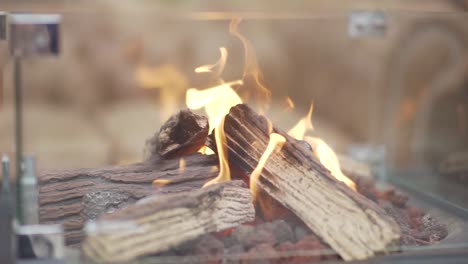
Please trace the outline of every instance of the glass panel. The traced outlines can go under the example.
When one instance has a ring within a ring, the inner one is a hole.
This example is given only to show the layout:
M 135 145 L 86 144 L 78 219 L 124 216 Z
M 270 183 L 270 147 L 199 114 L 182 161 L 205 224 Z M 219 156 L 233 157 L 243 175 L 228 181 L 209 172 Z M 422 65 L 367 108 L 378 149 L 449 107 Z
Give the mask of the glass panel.
M 268 192 L 263 194 L 271 204 L 255 203 L 255 220 L 217 230 L 208 224 L 200 225 L 208 231 L 204 235 L 198 228 L 172 230 L 181 221 L 171 217 L 171 202 L 164 206 L 154 201 L 157 212 L 143 211 L 146 196 L 154 195 L 163 202 L 175 197 L 174 207 L 199 206 L 186 201 L 186 197 L 203 190 L 203 184 L 217 176 L 219 169 L 217 153 L 196 168 L 195 154 L 153 158 L 156 152 L 154 135 L 169 118 L 182 109 L 191 108 L 194 113 L 208 117 L 210 129 L 218 125 L 223 108 L 230 109 L 229 99 L 242 101 L 270 119 L 272 126 L 297 139 L 286 139 L 309 149 L 307 157 L 326 169 L 322 177 L 338 184 L 337 193 L 354 194 L 375 205 L 399 225 L 401 240 L 385 250 L 399 256 L 428 254 L 436 250 L 467 248 L 468 202 L 468 89 L 467 85 L 468 21 L 464 3 L 448 4 L 443 1 L 415 1 L 410 4 L 392 2 L 355 1 L 351 4 L 295 1 L 285 6 L 276 1 L 269 4 L 198 5 L 194 2 L 154 3 L 99 3 L 85 5 L 50 2 L 29 6 L 31 11 L 61 14 L 60 26 L 54 29 L 60 40 L 57 56 L 10 56 L 6 41 L 0 40 L 0 56 L 3 69 L 0 112 L 0 151 L 13 158 L 15 154 L 15 78 L 20 64 L 23 95 L 24 152 L 36 156 L 39 194 L 39 221 L 44 224 L 64 224 L 66 259 L 83 241 L 90 248 L 106 241 L 118 241 L 108 246 L 126 258 L 134 254 L 162 262 L 278 259 L 282 261 L 343 260 L 329 238 L 322 237 L 291 203 L 273 200 Z M 257 194 L 250 181 L 260 157 L 249 171 L 239 167 L 230 148 L 228 161 L 233 179 L 242 179 Z M 147 221 L 159 213 L 167 213 L 174 224 L 155 231 Z M 104 215 L 137 225 L 125 227 L 126 234 L 107 227 Z M 192 217 L 184 216 L 184 221 L 216 222 L 204 211 Z M 219 91 L 194 101 L 186 101 L 189 95 L 204 96 L 201 91 L 213 87 Z M 22 5 L 7 0 L 4 11 L 24 11 Z M 156 237 L 135 246 L 132 241 L 139 233 Z M 268 164 L 277 153 L 273 147 L 259 186 L 264 176 L 274 174 Z M 138 219 L 120 219 L 123 210 L 132 210 Z M 252 141 L 253 149 L 265 154 L 268 142 L 259 147 Z M 219 154 L 213 139 L 219 140 L 214 131 L 209 147 Z M 220 107 L 213 112 L 203 102 L 212 102 Z M 85 225 L 96 228 L 87 233 L 82 229 Z M 22 44 L 31 47 L 28 38 L 22 38 Z M 158 251 L 147 251 L 152 242 Z M 232 23 L 241 17 L 238 28 Z M 264 88 L 272 94 L 268 100 Z

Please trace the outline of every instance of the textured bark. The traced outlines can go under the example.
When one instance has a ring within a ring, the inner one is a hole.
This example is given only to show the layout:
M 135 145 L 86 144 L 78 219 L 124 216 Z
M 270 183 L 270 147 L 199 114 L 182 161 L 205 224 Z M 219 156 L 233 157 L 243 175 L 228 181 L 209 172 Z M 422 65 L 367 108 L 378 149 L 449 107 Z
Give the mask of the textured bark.
M 255 212 L 250 191 L 242 181 L 232 181 L 214 185 L 188 193 L 162 196 L 155 199 L 149 199 L 142 203 L 135 204 L 111 214 L 103 216 L 97 220 L 97 225 L 105 229 L 114 224 L 118 230 L 110 228 L 108 232 L 101 229 L 89 235 L 83 244 L 83 251 L 91 259 L 97 262 L 113 263 L 118 262 L 127 262 L 141 256 L 162 252 L 207 233 L 221 231 L 254 220 Z
M 150 159 L 154 157 L 161 156 L 167 158 L 179 157 L 183 155 L 191 154 L 197 152 L 205 143 L 208 133 L 208 121 L 206 117 L 197 115 L 187 109 L 185 109 L 170 117 L 157 133 L 151 138 L 146 141 L 144 153 L 144 160 Z
M 64 225 L 66 242 L 69 245 L 80 243 L 84 236 L 82 229 L 85 221 L 94 219 L 104 213 L 110 213 L 134 203 L 141 198 L 154 194 L 162 194 L 183 192 L 199 188 L 207 181 L 217 175 L 217 156 L 204 156 L 200 154 L 193 154 L 184 157 L 185 169 L 179 169 L 179 159 L 166 160 L 160 159 L 154 159 L 135 164 L 97 168 L 52 170 L 42 172 L 39 176 L 39 217 L 41 223 L 60 223 Z M 157 179 L 169 179 L 170 183 L 163 186 L 156 186 L 151 183 Z
M 273 153 L 268 160 L 257 183 L 263 190 L 298 216 L 316 234 L 327 243 L 345 260 L 362 259 L 372 256 L 379 252 L 384 252 L 391 246 L 398 242 L 400 235 L 400 230 L 395 221 L 384 212 L 378 205 L 336 180 L 320 163 L 313 155 L 310 149 L 300 142 L 290 137 L 280 130 L 273 127 L 271 131 L 283 135 L 287 140 L 280 152 Z M 227 140 L 228 153 L 230 165 L 242 170 L 246 175 L 250 175 L 257 165 L 269 141 L 269 131 L 271 127 L 267 119 L 257 114 L 246 105 L 239 105 L 232 108 L 225 120 L 224 130 Z

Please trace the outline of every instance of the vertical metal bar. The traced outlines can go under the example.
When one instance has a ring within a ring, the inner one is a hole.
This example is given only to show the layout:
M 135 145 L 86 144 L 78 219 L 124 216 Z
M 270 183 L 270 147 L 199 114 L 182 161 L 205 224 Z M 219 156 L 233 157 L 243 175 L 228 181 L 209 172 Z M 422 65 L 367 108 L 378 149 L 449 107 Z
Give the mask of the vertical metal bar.
M 22 173 L 22 162 L 23 144 L 22 139 L 23 139 L 22 116 L 22 94 L 21 71 L 21 60 L 18 56 L 14 56 L 14 78 L 15 100 L 15 132 L 16 154 L 16 213 L 19 224 L 23 224 L 23 217 L 21 208 L 22 204 L 22 194 L 21 185 Z
M 8 156 L 4 154 L 2 157 L 2 172 L 3 176 L 2 183 L 2 193 L 4 194 L 9 192 L 10 190 L 9 174 L 10 176 L 9 168 L 9 160 Z
M 15 263 L 15 252 L 13 226 L 13 219 L 14 215 L 13 210 L 12 199 L 9 187 L 9 175 L 10 177 L 9 168 L 10 163 L 7 155 L 2 156 L 2 161 L 3 183 L 2 190 L 0 194 L 0 263 Z

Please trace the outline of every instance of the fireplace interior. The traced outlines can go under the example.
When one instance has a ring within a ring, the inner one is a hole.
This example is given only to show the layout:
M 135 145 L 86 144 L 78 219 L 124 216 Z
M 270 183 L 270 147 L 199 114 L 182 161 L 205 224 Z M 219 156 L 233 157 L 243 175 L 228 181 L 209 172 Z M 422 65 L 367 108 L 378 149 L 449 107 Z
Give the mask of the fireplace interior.
M 468 38 L 468 10 L 464 1 L 353 1 L 349 3 L 322 1 L 302 2 L 261 1 L 243 5 L 234 1 L 176 2 L 97 1 L 92 3 L 7 1 L 0 8 L 0 150 L 2 157 L 1 227 L 5 235 L 0 242 L 0 263 L 286 263 L 468 263 Z

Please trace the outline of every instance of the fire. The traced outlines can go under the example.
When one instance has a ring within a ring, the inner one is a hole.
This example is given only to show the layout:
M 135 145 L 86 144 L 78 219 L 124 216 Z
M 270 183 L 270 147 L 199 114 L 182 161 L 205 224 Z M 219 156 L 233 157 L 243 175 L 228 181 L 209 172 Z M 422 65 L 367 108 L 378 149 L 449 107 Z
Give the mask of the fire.
M 266 87 L 261 84 L 261 75 L 254 52 L 249 41 L 238 32 L 237 28 L 241 19 L 234 19 L 230 25 L 230 33 L 240 39 L 243 44 L 245 53 L 244 75 L 242 79 L 229 82 L 224 82 L 220 77 L 224 69 L 227 60 L 228 54 L 227 50 L 223 47 L 220 48 L 220 58 L 216 63 L 202 66 L 195 69 L 195 73 L 214 73 L 218 78 L 220 84 L 214 87 L 200 90 L 195 88 L 188 89 L 186 93 L 186 104 L 189 109 L 199 109 L 204 108 L 208 116 L 209 128 L 210 133 L 214 130 L 219 161 L 219 173 L 216 178 L 206 183 L 205 186 L 220 182 L 229 181 L 231 178 L 227 155 L 226 138 L 224 131 L 224 123 L 225 117 L 233 106 L 244 102 L 233 88 L 236 85 L 244 86 L 249 88 L 248 92 L 255 91 L 255 98 L 256 102 L 260 99 L 268 103 L 272 94 Z M 288 133 L 291 137 L 309 142 L 314 148 L 314 152 L 317 156 L 322 164 L 328 169 L 335 178 L 343 182 L 351 188 L 355 190 L 355 184 L 342 173 L 336 154 L 322 139 L 318 138 L 304 137 L 308 130 L 313 130 L 313 126 L 311 121 L 313 110 L 313 104 L 311 104 L 308 114 L 297 123 Z M 284 137 L 276 133 L 272 133 L 270 128 L 270 139 L 267 148 L 261 157 L 257 166 L 250 176 L 250 187 L 254 197 L 258 193 L 257 182 L 268 159 L 275 150 L 281 149 L 286 140 Z M 290 109 L 294 108 L 294 102 L 288 97 L 286 101 Z M 199 150 L 203 153 L 206 150 Z
M 336 179 L 344 183 L 349 187 L 354 190 L 356 190 L 355 183 L 346 176 L 341 170 L 340 164 L 336 154 L 333 150 L 324 140 L 320 138 L 310 137 L 307 136 L 303 139 L 310 144 L 314 150 L 316 155 L 321 163 L 321 164 L 325 166 Z
M 168 179 L 157 179 L 155 180 L 154 180 L 152 184 L 155 185 L 156 185 L 161 187 L 169 184 L 172 182 Z
M 311 121 L 313 110 L 313 104 L 311 104 L 308 112 L 306 116 L 299 121 L 293 128 L 288 131 L 288 135 L 300 140 L 303 140 L 305 135 L 306 131 L 311 130 L 313 130 L 313 126 Z
M 313 110 L 313 104 L 311 104 L 308 114 L 303 118 L 290 130 L 288 132 L 289 135 L 299 140 L 304 140 L 309 143 L 314 150 L 314 153 L 317 157 L 323 166 L 325 166 L 336 179 L 344 183 L 349 187 L 354 190 L 356 189 L 355 183 L 346 176 L 341 170 L 340 164 L 336 154 L 333 150 L 323 139 L 319 138 L 305 136 L 306 132 L 313 129 L 312 121 L 311 121 Z
M 140 63 L 135 70 L 135 79 L 139 87 L 140 87 L 146 90 L 159 90 L 159 95 L 158 104 L 161 108 L 159 112 L 161 120 L 167 119 L 178 107 L 178 103 L 183 96 L 188 86 L 188 81 L 184 75 L 175 66 L 167 64 L 156 67 Z
M 264 103 L 260 107 L 259 111 L 264 112 L 267 108 L 271 99 L 271 91 L 265 87 L 262 83 L 262 74 L 259 66 L 258 65 L 257 58 L 253 47 L 249 40 L 238 31 L 238 26 L 242 20 L 241 18 L 237 18 L 232 20 L 230 24 L 229 29 L 230 34 L 234 35 L 242 42 L 244 49 L 244 68 L 243 75 L 242 79 L 244 83 L 247 90 L 245 90 L 245 98 L 249 97 L 253 92 L 253 101 L 256 103 Z
M 225 82 L 220 78 L 227 60 L 228 54 L 227 50 L 223 47 L 220 48 L 221 57 L 215 64 L 201 66 L 195 69 L 195 73 L 215 73 L 219 80 L 219 85 L 207 89 L 201 90 L 194 88 L 188 89 L 186 93 L 186 104 L 189 109 L 197 109 L 204 108 L 208 116 L 209 128 L 210 133 L 214 130 L 219 161 L 219 173 L 216 178 L 206 183 L 205 186 L 220 182 L 228 181 L 231 179 L 227 154 L 226 139 L 224 131 L 224 119 L 232 107 L 243 102 L 241 98 L 233 88 L 234 85 L 242 86 L 246 85 L 249 92 L 256 92 L 254 99 L 268 102 L 271 96 L 271 92 L 261 84 L 261 75 L 253 48 L 249 41 L 242 35 L 238 32 L 237 28 L 241 20 L 235 18 L 230 24 L 230 33 L 240 39 L 244 48 L 244 71 L 242 79 L 229 82 Z
M 204 107 L 208 116 L 209 130 L 210 134 L 213 130 L 213 129 L 219 127 L 220 124 L 225 115 L 229 113 L 230 108 L 238 104 L 242 103 L 242 100 L 232 87 L 234 85 L 241 85 L 243 81 L 239 80 L 222 84 L 208 89 L 200 90 L 193 88 L 188 89 L 186 93 L 186 104 L 189 109 L 200 109 Z
M 226 140 L 224 132 L 224 118 L 229 112 L 230 108 L 243 102 L 242 100 L 232 87 L 234 85 L 243 85 L 242 79 L 226 83 L 220 78 L 219 79 L 220 85 L 208 89 L 200 90 L 193 88 L 188 89 L 186 93 L 186 104 L 189 109 L 199 109 L 204 108 L 208 116 L 209 130 L 210 134 L 214 130 L 219 161 L 219 173 L 216 178 L 206 183 L 205 186 L 220 182 L 228 181 L 231 179 L 227 155 L 227 149 L 225 145 Z M 219 60 L 216 64 L 202 66 L 195 69 L 195 72 L 200 73 L 212 72 L 216 68 L 218 77 L 220 76 L 224 69 L 228 54 L 225 48 L 221 46 L 220 51 L 221 55 Z
M 168 179 L 155 179 L 152 184 L 155 185 L 159 186 L 161 187 L 172 183 L 172 181 Z M 180 174 L 184 173 L 186 166 L 186 162 L 184 158 L 180 158 L 182 159 L 179 159 L 179 172 Z
M 221 55 L 219 60 L 215 64 L 205 65 L 199 67 L 195 69 L 195 72 L 198 73 L 209 73 L 214 71 L 212 70 L 217 68 L 216 74 L 219 78 L 220 77 L 224 69 L 226 61 L 227 61 L 227 55 L 228 55 L 227 51 L 225 47 L 221 47 L 220 50 Z
M 293 110 L 295 107 L 294 103 L 290 97 L 287 97 L 285 101 L 285 111 L 289 112 Z
M 257 182 L 268 159 L 275 150 L 277 151 L 281 150 L 282 147 L 286 141 L 285 137 L 279 134 L 275 133 L 271 133 L 270 136 L 269 142 L 266 149 L 262 155 L 254 171 L 251 173 L 250 178 L 250 189 L 255 201 L 258 191 Z

